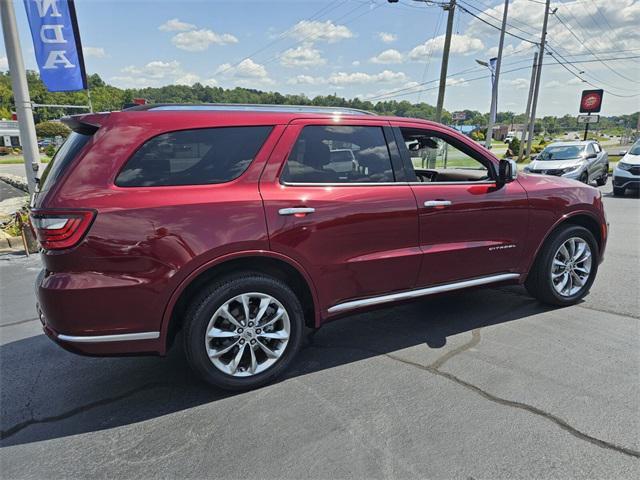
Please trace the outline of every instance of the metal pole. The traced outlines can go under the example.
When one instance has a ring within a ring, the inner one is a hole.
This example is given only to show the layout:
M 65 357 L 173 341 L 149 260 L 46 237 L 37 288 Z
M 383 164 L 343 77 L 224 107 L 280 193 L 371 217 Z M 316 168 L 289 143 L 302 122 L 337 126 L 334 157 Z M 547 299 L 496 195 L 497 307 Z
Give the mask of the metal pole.
M 436 122 L 441 122 L 445 91 L 448 65 L 451 41 L 456 0 L 450 0 L 449 6 L 443 6 L 443 9 L 448 10 L 448 15 L 441 67 L 439 89 L 436 111 Z
M 527 143 L 527 156 L 530 155 L 535 123 L 535 118 L 540 84 L 543 60 L 547 30 L 548 19 L 550 7 L 550 0 L 546 0 L 545 7 L 545 11 L 541 36 L 540 48 L 539 51 L 537 69 L 534 94 L 532 102 L 531 113 L 529 128 L 529 135 Z
M 585 125 L 584 139 L 582 140 L 586 141 L 588 136 L 589 124 L 589 120 L 588 118 L 585 124 Z M 590 117 L 591 113 L 587 113 L 588 117 Z
M 520 146 L 520 150 L 518 156 L 518 162 L 522 161 L 524 155 L 525 147 L 525 143 L 526 133 L 528 130 L 530 112 L 534 88 L 536 77 L 537 61 L 538 57 L 538 52 L 535 52 L 532 67 L 530 85 L 526 109 L 525 116 L 525 122 L 521 135 Z
M 16 22 L 13 0 L 0 0 L 0 13 L 3 33 L 14 97 L 16 112 L 19 123 L 19 128 L 29 192 L 34 193 L 36 184 L 36 171 L 39 167 L 40 156 L 38 149 L 36 133 L 26 75 Z
M 501 64 L 506 27 L 509 1 L 510 0 L 505 0 L 503 16 L 497 57 L 494 80 L 492 87 L 492 93 L 490 115 L 485 145 L 487 148 L 491 148 L 491 144 L 493 132 L 492 133 L 493 127 L 496 121 L 497 109 L 498 87 Z

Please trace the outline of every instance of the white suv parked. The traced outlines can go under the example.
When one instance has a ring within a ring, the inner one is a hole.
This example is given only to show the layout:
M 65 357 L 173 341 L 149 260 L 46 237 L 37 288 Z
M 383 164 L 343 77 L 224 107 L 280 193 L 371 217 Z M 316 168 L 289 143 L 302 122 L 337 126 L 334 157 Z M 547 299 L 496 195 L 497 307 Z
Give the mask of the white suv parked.
M 633 146 L 625 154 L 615 167 L 613 173 L 613 192 L 615 196 L 619 196 L 624 195 L 626 189 L 640 190 L 640 139 L 633 144 Z

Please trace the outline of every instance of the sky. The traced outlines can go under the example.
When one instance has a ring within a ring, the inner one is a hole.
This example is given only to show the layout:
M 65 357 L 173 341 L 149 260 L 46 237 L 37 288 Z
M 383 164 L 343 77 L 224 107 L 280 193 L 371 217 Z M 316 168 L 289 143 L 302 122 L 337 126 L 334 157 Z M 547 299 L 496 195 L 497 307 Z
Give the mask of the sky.
M 406 0 L 391 4 L 384 0 L 329 0 L 121 1 L 75 0 L 88 74 L 97 73 L 106 81 L 121 88 L 199 83 L 230 88 L 237 86 L 311 96 L 333 94 L 376 101 L 396 99 L 435 104 L 447 15 L 439 5 Z M 581 90 L 592 88 L 605 88 L 602 115 L 630 114 L 640 108 L 640 0 L 577 0 L 551 2 L 557 13 L 550 15 L 547 40 L 555 56 L 545 55 L 537 116 L 577 114 Z M 504 0 L 459 0 L 455 14 L 445 102 L 446 110 L 470 109 L 488 112 L 491 87 L 487 68 L 477 64 L 475 59 L 486 60 L 496 55 L 500 31 L 484 22 L 500 26 Z M 520 113 L 525 111 L 533 56 L 542 28 L 544 5 L 543 0 L 510 0 L 507 31 L 521 38 L 506 35 L 499 89 L 498 110 Z M 22 0 L 14 2 L 26 68 L 37 69 Z M 8 68 L 3 43 L 0 39 L 0 69 Z

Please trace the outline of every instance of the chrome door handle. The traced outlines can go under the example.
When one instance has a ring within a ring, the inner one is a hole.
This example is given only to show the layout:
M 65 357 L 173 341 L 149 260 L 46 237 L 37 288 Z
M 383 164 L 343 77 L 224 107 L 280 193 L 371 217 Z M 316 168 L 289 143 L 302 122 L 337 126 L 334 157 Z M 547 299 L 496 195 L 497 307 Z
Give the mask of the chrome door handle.
M 452 202 L 447 200 L 433 200 L 429 201 L 425 201 L 424 204 L 425 207 L 430 208 L 436 207 L 449 206 L 453 203 Z
M 315 212 L 315 208 L 307 207 L 295 207 L 293 208 L 285 208 L 281 209 L 278 211 L 279 215 L 286 215 L 307 214 L 313 213 Z

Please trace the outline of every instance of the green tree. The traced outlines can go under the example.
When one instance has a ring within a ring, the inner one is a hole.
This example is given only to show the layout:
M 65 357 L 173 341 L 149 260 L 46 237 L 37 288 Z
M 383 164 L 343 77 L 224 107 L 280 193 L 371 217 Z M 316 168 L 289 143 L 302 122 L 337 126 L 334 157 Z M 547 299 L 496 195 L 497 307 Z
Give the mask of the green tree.
M 65 124 L 58 122 L 48 121 L 39 123 L 35 126 L 36 130 L 36 133 L 39 138 L 50 138 L 58 136 L 65 138 L 70 134 L 70 130 Z

